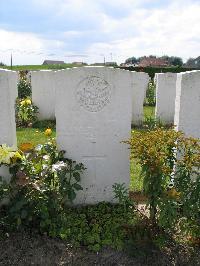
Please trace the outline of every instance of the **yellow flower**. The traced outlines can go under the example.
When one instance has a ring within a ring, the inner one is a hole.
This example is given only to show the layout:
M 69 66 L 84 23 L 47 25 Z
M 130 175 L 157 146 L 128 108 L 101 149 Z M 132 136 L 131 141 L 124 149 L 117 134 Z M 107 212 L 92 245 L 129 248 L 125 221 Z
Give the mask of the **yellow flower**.
M 50 136 L 52 134 L 52 130 L 49 128 L 47 128 L 44 133 L 46 136 Z
M 19 148 L 20 148 L 20 150 L 24 152 L 28 152 L 32 150 L 34 147 L 32 143 L 22 143 Z
M 20 102 L 20 106 L 21 104 L 22 106 L 26 104 L 25 100 L 24 100 Z
M 32 103 L 30 99 L 24 99 L 26 100 L 22 100 L 20 103 L 21 106 L 27 105 L 31 105 L 31 103 Z
M 30 99 L 26 99 L 25 102 L 27 105 L 31 105 L 31 100 Z
M 16 163 L 17 160 L 21 160 L 22 158 L 22 156 L 17 150 L 12 158 L 12 163 Z
M 167 193 L 167 194 L 170 198 L 179 199 L 181 194 L 181 192 L 176 192 L 178 191 L 174 188 L 171 188 Z
M 16 151 L 15 153 L 14 148 L 10 147 L 9 148 L 6 144 L 2 144 L 0 147 L 0 164 L 2 163 L 6 164 L 10 164 L 11 162 L 11 158 L 15 155 Z

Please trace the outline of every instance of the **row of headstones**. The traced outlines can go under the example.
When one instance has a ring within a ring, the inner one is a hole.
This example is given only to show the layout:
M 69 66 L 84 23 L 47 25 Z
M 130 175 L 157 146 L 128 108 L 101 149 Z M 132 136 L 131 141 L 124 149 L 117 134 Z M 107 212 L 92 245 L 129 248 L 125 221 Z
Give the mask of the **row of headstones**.
M 198 71 L 193 71 L 176 74 L 177 73 L 168 73 L 156 74 L 155 78 L 156 86 L 156 118 L 167 124 L 171 124 L 175 125 L 177 130 L 183 131 L 186 135 L 195 137 L 200 138 L 200 71 L 196 70 Z
M 126 71 L 121 69 L 87 67 L 64 70 L 53 72 L 42 72 L 49 86 L 56 87 L 55 92 L 52 92 L 55 102 L 56 130 L 58 148 L 66 151 L 66 156 L 72 159 L 83 163 L 87 169 L 83 174 L 81 183 L 84 190 L 77 194 L 76 203 L 96 203 L 100 201 L 113 201 L 113 190 L 112 185 L 115 183 L 124 183 L 128 187 L 130 182 L 129 151 L 127 147 L 121 141 L 126 140 L 130 137 L 132 116 L 138 118 L 138 114 L 134 114 L 134 102 L 137 107 L 138 96 L 143 101 L 144 93 L 139 92 L 139 85 L 147 74 Z M 175 109 L 175 115 L 178 127 L 193 136 L 200 137 L 200 126 L 198 118 L 200 117 L 199 91 L 200 83 L 200 72 L 192 72 L 179 74 L 177 79 Z M 0 70 L 0 144 L 5 143 L 9 145 L 16 145 L 16 133 L 14 109 L 17 87 L 17 74 L 14 72 Z M 45 97 L 43 97 L 43 104 L 48 106 L 52 104 L 49 100 L 49 90 Z M 32 87 L 34 83 L 34 76 L 37 72 L 32 72 Z
M 40 71 L 31 71 L 30 76 L 31 74 L 32 98 L 33 102 L 39 109 L 39 114 L 38 116 L 39 120 L 48 120 L 55 119 L 55 109 L 56 95 L 56 91 L 58 87 L 59 78 L 58 71 L 46 70 L 42 70 Z M 132 82 L 132 93 L 130 96 L 132 99 L 132 125 L 141 125 L 143 118 L 143 104 L 146 93 L 146 90 L 148 86 L 149 78 L 148 74 L 144 73 L 131 72 L 130 76 L 129 81 L 124 80 L 124 84 L 128 82 Z M 84 74 L 87 75 L 87 72 L 91 72 L 94 77 L 99 70 L 103 67 L 96 68 L 92 67 L 84 67 L 83 70 Z M 68 75 L 73 75 L 73 73 L 77 73 L 82 72 L 79 68 L 75 68 L 71 70 L 69 69 L 63 71 Z M 109 72 L 113 71 L 107 68 Z M 66 91 L 68 88 L 66 85 L 65 87 Z M 123 84 L 121 89 L 123 92 Z

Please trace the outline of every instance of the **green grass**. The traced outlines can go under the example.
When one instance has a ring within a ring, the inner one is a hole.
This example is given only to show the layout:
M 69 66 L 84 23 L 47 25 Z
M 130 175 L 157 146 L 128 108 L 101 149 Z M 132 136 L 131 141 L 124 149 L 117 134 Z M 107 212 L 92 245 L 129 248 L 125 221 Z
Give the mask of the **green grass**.
M 17 141 L 18 147 L 23 143 L 31 142 L 34 146 L 38 144 L 43 144 L 48 141 L 48 137 L 45 136 L 44 131 L 43 129 L 37 128 L 17 128 Z M 55 137 L 56 135 L 55 129 L 53 129 L 52 137 Z
M 68 68 L 77 67 L 77 65 L 69 64 L 63 64 L 61 65 L 17 65 L 12 67 L 12 70 L 18 71 L 21 70 L 40 70 L 53 69 L 57 70 L 55 69 L 64 69 Z M 9 66 L 2 66 L 1 68 L 9 69 L 10 71 L 11 67 Z
M 143 177 L 141 175 L 141 168 L 140 164 L 139 164 L 134 160 L 132 159 L 130 162 L 130 190 L 133 191 L 142 191 L 143 187 Z

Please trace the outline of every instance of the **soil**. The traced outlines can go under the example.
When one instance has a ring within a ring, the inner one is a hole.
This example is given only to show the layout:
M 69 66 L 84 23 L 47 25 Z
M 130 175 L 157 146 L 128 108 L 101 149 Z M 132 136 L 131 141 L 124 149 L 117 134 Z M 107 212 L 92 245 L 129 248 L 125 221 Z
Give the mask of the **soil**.
M 129 194 L 129 196 L 134 202 L 139 203 L 146 203 L 147 201 L 147 197 L 141 192 L 140 191 L 136 192 L 130 191 Z
M 0 265 L 26 266 L 31 265 L 46 266 L 55 265 L 75 265 L 79 266 L 96 265 L 121 266 L 164 266 L 196 266 L 200 265 L 200 249 L 198 248 L 193 249 L 186 246 L 174 246 L 172 245 L 161 252 L 150 247 L 148 253 L 141 253 L 140 250 L 136 248 L 129 250 L 132 254 L 131 255 L 125 252 L 114 250 L 110 248 L 106 248 L 98 253 L 90 252 L 83 248 L 75 249 L 65 242 L 59 239 L 52 238 L 42 235 L 36 233 L 26 232 L 23 231 L 4 236 L 1 236 L 0 243 Z

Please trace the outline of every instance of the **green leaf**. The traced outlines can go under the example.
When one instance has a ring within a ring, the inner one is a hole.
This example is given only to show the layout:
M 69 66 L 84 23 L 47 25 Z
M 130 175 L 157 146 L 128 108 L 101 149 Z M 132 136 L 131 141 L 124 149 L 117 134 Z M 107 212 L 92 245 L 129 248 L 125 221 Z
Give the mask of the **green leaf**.
M 77 190 L 83 190 L 82 186 L 79 184 L 75 183 L 74 185 L 73 183 L 73 187 Z
M 74 190 L 72 189 L 71 188 L 68 192 L 68 197 L 70 201 L 72 201 L 76 198 L 76 194 Z
M 74 171 L 73 176 L 77 182 L 80 182 L 80 173 L 79 172 L 75 172 Z
M 24 219 L 27 217 L 28 212 L 24 209 L 21 211 L 21 218 Z
M 78 171 L 82 170 L 82 165 L 80 164 L 76 164 L 74 168 L 74 169 Z

